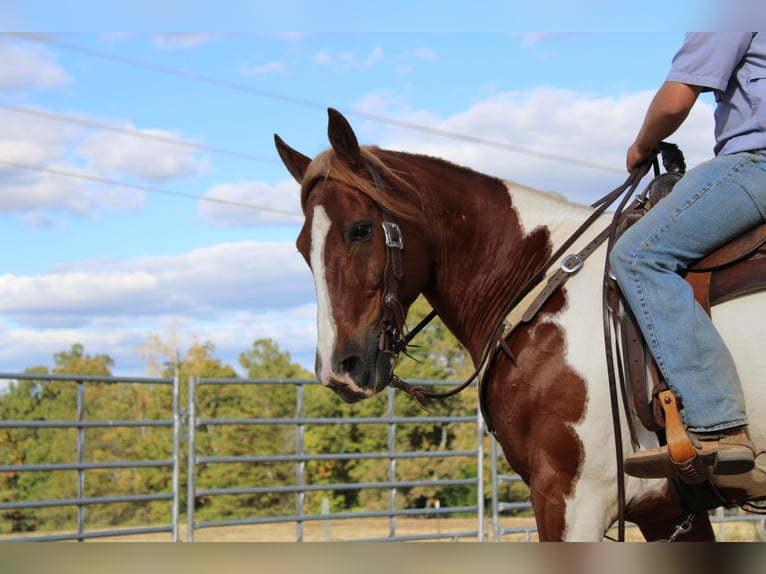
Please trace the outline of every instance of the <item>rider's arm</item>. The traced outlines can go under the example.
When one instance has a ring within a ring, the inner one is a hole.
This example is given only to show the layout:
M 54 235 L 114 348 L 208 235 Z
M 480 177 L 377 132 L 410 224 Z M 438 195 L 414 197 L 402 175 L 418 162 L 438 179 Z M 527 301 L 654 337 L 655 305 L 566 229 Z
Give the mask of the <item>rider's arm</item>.
M 703 88 L 699 86 L 670 81 L 666 81 L 657 92 L 648 109 L 641 128 L 634 142 L 628 150 L 626 163 L 628 171 L 632 171 L 651 155 L 660 142 L 675 132 L 685 120 Z

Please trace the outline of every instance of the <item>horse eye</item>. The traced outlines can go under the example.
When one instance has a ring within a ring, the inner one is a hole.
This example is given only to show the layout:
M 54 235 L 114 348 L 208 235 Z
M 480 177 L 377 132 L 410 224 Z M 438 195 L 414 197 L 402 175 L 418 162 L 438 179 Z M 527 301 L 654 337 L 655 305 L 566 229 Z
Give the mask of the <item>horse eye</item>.
M 367 240 L 370 236 L 372 232 L 372 224 L 369 222 L 357 222 L 352 225 L 349 231 L 349 237 L 350 241 L 355 242 L 359 242 Z

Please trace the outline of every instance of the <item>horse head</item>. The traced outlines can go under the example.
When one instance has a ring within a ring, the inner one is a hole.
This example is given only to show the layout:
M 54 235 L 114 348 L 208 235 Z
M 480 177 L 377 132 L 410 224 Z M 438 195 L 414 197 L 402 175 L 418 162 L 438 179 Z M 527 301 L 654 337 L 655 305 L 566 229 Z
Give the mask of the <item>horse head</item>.
M 384 389 L 392 380 L 407 309 L 417 296 L 427 278 L 427 265 L 418 262 L 419 245 L 407 245 L 408 258 L 404 258 L 403 231 L 393 219 L 402 224 L 411 221 L 415 208 L 401 201 L 401 189 L 408 185 L 380 161 L 377 149 L 360 145 L 348 121 L 337 111 L 330 109 L 328 131 L 331 147 L 312 159 L 291 148 L 275 134 L 276 147 L 285 166 L 301 187 L 301 202 L 305 220 L 297 240 L 297 247 L 311 269 L 316 287 L 318 339 L 315 370 L 318 380 L 338 394 L 345 402 L 352 403 L 370 397 Z

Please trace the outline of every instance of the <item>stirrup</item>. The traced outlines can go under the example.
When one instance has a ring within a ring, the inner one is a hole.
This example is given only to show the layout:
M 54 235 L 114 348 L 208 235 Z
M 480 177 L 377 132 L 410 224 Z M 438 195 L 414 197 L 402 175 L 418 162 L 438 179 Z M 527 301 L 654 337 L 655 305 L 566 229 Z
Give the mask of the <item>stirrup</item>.
M 664 414 L 667 444 L 673 469 L 684 482 L 694 485 L 704 483 L 709 477 L 708 470 L 688 436 L 679 415 L 677 400 L 673 392 L 668 389 L 658 393 L 658 400 Z

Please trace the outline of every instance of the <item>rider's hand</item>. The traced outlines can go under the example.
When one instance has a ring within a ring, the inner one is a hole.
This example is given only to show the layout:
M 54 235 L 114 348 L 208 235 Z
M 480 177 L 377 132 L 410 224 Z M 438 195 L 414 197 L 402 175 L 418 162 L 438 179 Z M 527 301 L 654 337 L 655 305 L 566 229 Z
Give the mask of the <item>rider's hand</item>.
M 653 154 L 653 149 L 647 149 L 641 146 L 637 143 L 633 143 L 627 151 L 626 166 L 629 173 L 635 170 Z

